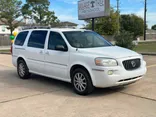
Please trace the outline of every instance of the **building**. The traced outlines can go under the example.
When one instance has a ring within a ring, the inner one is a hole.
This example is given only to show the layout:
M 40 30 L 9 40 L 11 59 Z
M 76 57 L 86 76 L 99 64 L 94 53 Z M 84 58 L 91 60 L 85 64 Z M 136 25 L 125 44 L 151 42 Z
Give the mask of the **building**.
M 0 35 L 3 35 L 1 36 L 6 35 L 10 35 L 10 29 L 9 31 L 8 26 L 1 21 L 0 22 Z M 13 31 L 17 31 L 17 32 L 21 30 L 21 27 L 20 26 Z
M 156 40 L 156 30 L 147 30 L 146 33 L 147 39 L 154 40 Z
M 64 22 L 60 22 L 60 26 L 58 27 L 67 28 L 75 28 L 73 29 L 77 28 L 78 24 L 66 21 Z
M 54 27 L 67 28 L 75 28 L 73 29 L 77 28 L 78 24 L 76 24 L 71 22 L 65 21 L 67 22 L 61 22 L 56 26 Z M 10 30 L 6 28 L 9 27 L 1 21 L 0 22 L 0 35 L 10 35 Z M 37 26 L 37 24 L 32 24 L 34 25 L 30 24 L 27 24 L 21 23 L 21 25 L 17 28 L 13 31 L 15 31 L 19 32 L 20 31 L 24 28 L 26 27 Z
M 4 24 L 4 23 L 0 21 L 0 35 L 6 35 L 10 34 L 10 30 L 7 29 L 8 26 Z
M 76 24 L 71 22 L 65 21 L 67 22 L 61 22 L 57 24 L 57 23 L 52 26 L 48 25 L 50 26 L 41 25 L 33 23 L 35 24 L 29 24 L 21 25 L 20 27 L 21 29 L 25 29 L 34 27 L 35 29 L 35 27 L 46 28 L 70 28 L 74 29 L 77 28 L 78 24 Z

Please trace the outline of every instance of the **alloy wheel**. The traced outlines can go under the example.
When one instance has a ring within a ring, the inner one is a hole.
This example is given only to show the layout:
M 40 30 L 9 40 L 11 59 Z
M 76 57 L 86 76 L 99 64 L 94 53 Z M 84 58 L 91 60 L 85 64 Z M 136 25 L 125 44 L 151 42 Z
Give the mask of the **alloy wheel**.
M 25 67 L 23 63 L 20 63 L 18 67 L 19 67 L 19 74 L 22 78 L 25 74 Z
M 86 90 L 87 86 L 87 82 L 85 76 L 81 73 L 76 73 L 74 77 L 74 85 L 76 89 L 80 92 L 82 92 Z

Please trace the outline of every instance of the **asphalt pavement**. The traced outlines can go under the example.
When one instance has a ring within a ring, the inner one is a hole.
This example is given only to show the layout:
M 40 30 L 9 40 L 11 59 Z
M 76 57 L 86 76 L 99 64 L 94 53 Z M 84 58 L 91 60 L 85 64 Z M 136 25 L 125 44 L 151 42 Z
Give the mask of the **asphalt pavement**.
M 87 96 L 80 96 L 74 93 L 70 84 L 40 76 L 36 75 L 32 75 L 30 80 L 20 80 L 16 72 L 16 68 L 13 67 L 11 61 L 11 55 L 0 55 L 0 117 L 156 117 L 156 56 L 144 56 L 147 63 L 148 71 L 145 77 L 141 80 L 134 84 L 121 88 L 96 89 L 91 95 Z

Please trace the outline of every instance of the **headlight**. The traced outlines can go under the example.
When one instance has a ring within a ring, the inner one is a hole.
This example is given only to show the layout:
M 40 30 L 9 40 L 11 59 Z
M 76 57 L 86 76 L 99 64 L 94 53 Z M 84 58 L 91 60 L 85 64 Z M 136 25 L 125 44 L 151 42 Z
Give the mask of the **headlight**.
M 143 60 L 143 55 L 141 54 L 139 54 L 142 60 Z
M 118 64 L 116 60 L 115 59 L 105 58 L 96 58 L 95 60 L 95 64 L 99 66 L 104 66 L 108 67 L 113 66 L 117 66 Z

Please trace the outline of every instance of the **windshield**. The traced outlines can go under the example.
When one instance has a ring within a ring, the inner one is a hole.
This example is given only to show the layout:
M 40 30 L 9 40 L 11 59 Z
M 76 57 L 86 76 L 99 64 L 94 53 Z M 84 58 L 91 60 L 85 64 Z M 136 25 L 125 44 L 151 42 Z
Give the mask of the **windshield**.
M 91 31 L 82 31 L 84 32 L 80 31 L 72 31 L 70 32 L 63 32 L 63 33 L 65 36 L 67 40 L 72 47 L 79 48 L 90 48 L 99 47 L 103 47 L 112 46 L 112 44 L 104 39 L 103 37 L 96 33 Z

